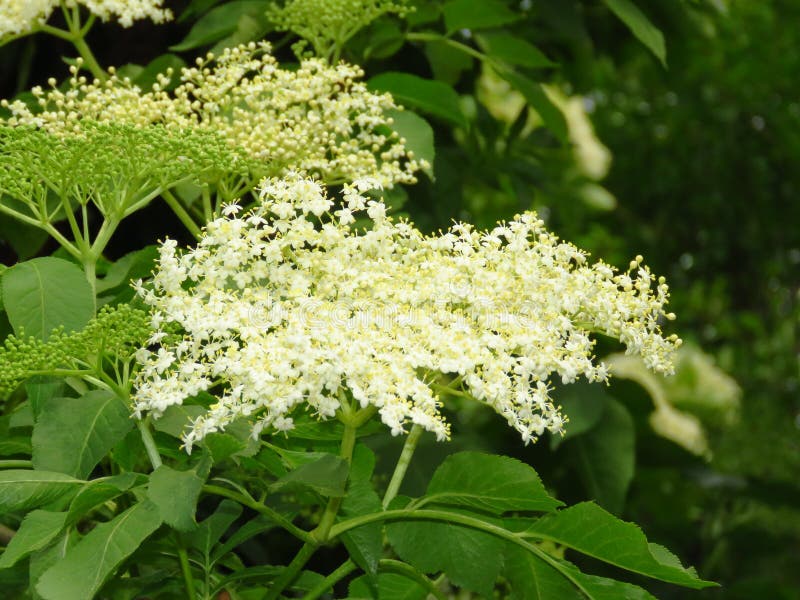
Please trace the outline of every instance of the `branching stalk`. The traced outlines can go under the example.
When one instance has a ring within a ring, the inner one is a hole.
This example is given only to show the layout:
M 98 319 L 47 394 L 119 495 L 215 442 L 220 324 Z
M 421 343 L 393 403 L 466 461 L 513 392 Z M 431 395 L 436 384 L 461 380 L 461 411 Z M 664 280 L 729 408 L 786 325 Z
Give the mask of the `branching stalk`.
M 397 494 L 401 485 L 418 442 L 424 430 L 418 425 L 414 425 L 407 437 L 383 499 L 382 504 L 383 509 L 385 510 Z

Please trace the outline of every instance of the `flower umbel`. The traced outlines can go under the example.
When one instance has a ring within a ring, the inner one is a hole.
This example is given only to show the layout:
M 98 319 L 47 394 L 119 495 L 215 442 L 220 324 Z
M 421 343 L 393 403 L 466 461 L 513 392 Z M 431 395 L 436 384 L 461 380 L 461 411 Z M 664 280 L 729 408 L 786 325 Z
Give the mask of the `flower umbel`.
M 197 247 L 180 252 L 175 241 L 165 241 L 151 287 L 138 284 L 138 293 L 152 309 L 160 347 L 139 353 L 142 364 L 134 398 L 137 415 L 149 410 L 154 417 L 202 391 L 213 391 L 219 400 L 194 422 L 185 436 L 186 447 L 243 416 L 253 420 L 255 436 L 265 428 L 289 430 L 293 411 L 303 405 L 322 418 L 334 417 L 344 394 L 349 394 L 364 407 L 372 404 L 393 434 L 403 433 L 412 422 L 446 440 L 450 430 L 440 411 L 442 391 L 457 390 L 489 405 L 528 441 L 536 440 L 544 431 L 561 432 L 565 421 L 549 395 L 551 379 L 605 381 L 608 369 L 593 360 L 593 331 L 617 338 L 656 371 L 671 372 L 673 349 L 680 343 L 675 336 L 663 337 L 659 326 L 669 294 L 663 279 L 656 281 L 639 257 L 621 274 L 602 262 L 589 265 L 584 252 L 547 232 L 535 214 L 528 212 L 485 232 L 459 222 L 440 235 L 425 236 L 410 223 L 387 218 L 385 205 L 368 194 L 373 183 L 361 181 L 344 188 L 343 199 L 337 207 L 318 182 L 292 174 L 265 182 L 259 209 L 209 222 Z M 371 229 L 357 233 L 349 225 L 357 212 L 370 219 Z
M 269 8 L 267 14 L 279 30 L 295 32 L 311 44 L 317 56 L 323 58 L 332 58 L 353 35 L 379 17 L 385 14 L 394 13 L 404 16 L 410 9 L 406 0 L 288 0 L 281 6 L 274 4 Z
M 211 55 L 198 59 L 196 66 L 181 69 L 179 86 L 168 93 L 171 73 L 163 74 L 148 92 L 111 73 L 107 81 L 89 81 L 73 67 L 68 89 L 62 92 L 54 79 L 50 81 L 51 89 L 33 88 L 32 93 L 37 97 L 42 110 L 33 111 L 20 101 L 1 103 L 13 113 L 7 124 L 13 126 L 34 126 L 60 137 L 81 136 L 84 122 L 125 124 L 143 128 L 153 125 L 179 130 L 195 129 L 213 133 L 249 155 L 258 169 L 253 184 L 265 176 L 281 176 L 292 168 L 320 177 L 330 184 L 373 176 L 385 186 L 416 181 L 414 173 L 428 164 L 415 160 L 398 135 L 391 130 L 392 121 L 387 112 L 398 108 L 390 95 L 371 93 L 360 79 L 364 73 L 359 67 L 342 63 L 331 67 L 319 59 L 303 60 L 298 69 L 282 69 L 271 54 L 269 44 L 263 41 L 226 49 L 218 58 Z
M 15 35 L 27 32 L 48 19 L 54 9 L 63 4 L 67 9 L 83 5 L 89 12 L 105 21 L 114 18 L 124 27 L 130 27 L 135 20 L 150 19 L 156 23 L 161 23 L 172 18 L 171 10 L 162 8 L 163 0 L 67 0 L 63 2 L 59 0 L 4 0 L 0 5 L 0 38 L 6 35 Z

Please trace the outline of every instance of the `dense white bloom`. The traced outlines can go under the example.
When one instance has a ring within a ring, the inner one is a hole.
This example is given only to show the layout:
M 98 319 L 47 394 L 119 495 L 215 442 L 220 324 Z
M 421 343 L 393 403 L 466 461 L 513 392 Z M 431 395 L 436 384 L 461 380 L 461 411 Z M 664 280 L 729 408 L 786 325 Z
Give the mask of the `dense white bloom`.
M 164 0 L 67 0 L 63 4 L 69 9 L 78 5 L 84 7 L 104 21 L 114 18 L 124 27 L 130 27 L 135 20 L 150 19 L 157 23 L 161 23 L 172 18 L 172 12 L 162 7 Z M 37 25 L 46 21 L 54 10 L 62 4 L 61 0 L 3 0 L 0 4 L 0 37 L 28 32 Z
M 387 111 L 398 108 L 389 94 L 373 94 L 360 79 L 364 73 L 359 67 L 342 63 L 331 67 L 319 59 L 303 60 L 298 69 L 282 69 L 271 55 L 267 43 L 250 44 L 224 50 L 221 56 L 198 59 L 197 67 L 183 68 L 180 74 L 181 82 L 172 93 L 165 92 L 170 76 L 163 75 L 150 91 L 144 91 L 113 74 L 107 82 L 90 82 L 73 68 L 73 76 L 67 91 L 58 90 L 56 80 L 50 80 L 51 89 L 33 88 L 43 111 L 32 112 L 23 102 L 3 102 L 12 112 L 8 125 L 35 125 L 55 135 L 81 135 L 81 121 L 124 123 L 144 127 L 154 123 L 177 129 L 198 128 L 214 132 L 261 163 L 263 173 L 274 177 L 292 169 L 316 175 L 333 184 L 369 177 L 387 188 L 398 182 L 413 183 L 415 172 L 428 164 L 415 160 L 405 147 L 404 141 L 391 131 L 392 121 Z
M 256 420 L 254 432 L 291 429 L 291 412 L 302 405 L 325 419 L 334 416 L 343 395 L 350 394 L 363 407 L 373 405 L 394 435 L 414 422 L 445 440 L 450 431 L 439 410 L 442 382 L 489 405 L 529 442 L 548 430 L 561 433 L 565 420 L 551 399 L 549 381 L 606 380 L 607 368 L 593 361 L 592 331 L 616 337 L 655 370 L 669 373 L 677 337 L 662 337 L 659 325 L 669 293 L 663 279 L 656 281 L 638 257 L 623 274 L 603 263 L 587 264 L 586 253 L 548 233 L 533 213 L 524 213 L 486 233 L 459 222 L 443 235 L 425 236 L 409 223 L 388 218 L 382 202 L 362 196 L 357 185 L 345 186 L 346 209 L 337 211 L 320 184 L 297 175 L 265 182 L 262 205 L 255 211 L 209 222 L 197 247 L 180 253 L 173 242 L 163 243 L 152 287 L 138 287 L 138 293 L 153 310 L 153 326 L 168 332 L 157 351 L 144 355 L 134 398 L 137 415 L 149 410 L 156 418 L 168 407 L 211 387 L 220 398 L 184 437 L 187 446 L 243 416 Z M 372 229 L 358 233 L 347 227 L 353 212 L 372 216 Z

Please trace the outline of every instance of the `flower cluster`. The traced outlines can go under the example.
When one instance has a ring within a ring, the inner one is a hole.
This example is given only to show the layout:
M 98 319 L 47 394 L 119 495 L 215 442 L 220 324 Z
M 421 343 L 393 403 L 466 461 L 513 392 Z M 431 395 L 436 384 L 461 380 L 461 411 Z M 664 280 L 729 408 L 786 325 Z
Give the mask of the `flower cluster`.
M 607 368 L 593 361 L 593 331 L 616 337 L 655 370 L 670 373 L 673 349 L 681 342 L 674 336 L 663 337 L 659 326 L 669 294 L 663 279 L 656 280 L 638 257 L 625 273 L 600 262 L 588 264 L 585 253 L 547 232 L 534 214 L 527 212 L 484 233 L 460 222 L 439 235 L 426 236 L 408 222 L 387 217 L 385 205 L 369 191 L 374 181 L 345 185 L 341 203 L 333 203 L 319 184 L 296 174 L 264 183 L 260 208 L 240 216 L 238 205 L 227 206 L 226 216 L 209 223 L 197 247 L 181 252 L 174 241 L 164 242 L 152 285 L 137 284 L 138 295 L 152 308 L 154 335 L 139 355 L 142 366 L 135 387 L 135 413 L 149 412 L 155 416 L 205 390 L 216 394 L 219 400 L 191 425 L 184 439 L 187 447 L 241 417 L 254 419 L 254 436 L 267 427 L 277 430 L 292 429 L 292 410 L 302 406 L 324 419 L 333 416 L 349 395 L 363 407 L 374 406 L 393 434 L 400 434 L 412 422 L 446 440 L 450 430 L 441 413 L 439 393 L 466 393 L 500 413 L 527 443 L 546 431 L 561 432 L 565 421 L 549 395 L 552 377 L 569 384 L 581 376 L 593 382 L 607 379 Z M 356 231 L 351 227 L 356 215 L 369 217 L 371 229 Z
M 415 182 L 414 173 L 427 165 L 415 159 L 391 127 L 392 122 L 386 111 L 397 108 L 389 94 L 372 94 L 359 79 L 364 75 L 360 68 L 342 63 L 332 67 L 317 59 L 304 60 L 297 69 L 281 69 L 271 54 L 267 42 L 226 49 L 218 58 L 209 55 L 195 66 L 181 71 L 179 84 L 173 92 L 166 92 L 171 75 L 163 74 L 150 91 L 143 91 L 129 81 L 113 75 L 106 82 L 89 82 L 73 67 L 68 91 L 59 91 L 53 78 L 50 90 L 33 89 L 42 110 L 36 113 L 19 101 L 1 103 L 12 111 L 9 126 L 33 125 L 58 136 L 80 135 L 83 122 L 124 123 L 144 127 L 155 124 L 174 129 L 200 129 L 220 136 L 233 146 L 243 150 L 262 167 L 255 181 L 264 176 L 279 176 L 292 168 L 323 178 L 328 183 L 339 183 L 365 177 L 376 177 L 384 186 Z
M 172 18 L 171 10 L 162 8 L 163 0 L 4 0 L 0 5 L 0 36 L 24 34 L 47 20 L 55 8 L 62 5 L 68 8 L 83 6 L 93 14 L 105 21 L 115 17 L 123 27 L 130 27 L 135 20 L 150 19 L 156 23 L 161 23 Z
M 317 56 L 324 57 L 334 49 L 339 48 L 359 30 L 386 13 L 396 13 L 403 17 L 409 9 L 406 0 L 287 0 L 283 6 L 272 5 L 266 14 L 279 30 L 292 31 L 312 44 Z
M 250 158 L 209 131 L 167 128 L 160 125 L 140 128 L 122 123 L 101 123 L 87 121 L 82 124 L 80 135 L 60 137 L 32 127 L 0 127 L 0 206 L 12 211 L 32 225 L 47 224 L 64 210 L 73 210 L 77 206 L 91 203 L 105 216 L 118 221 L 144 206 L 164 189 L 168 189 L 181 181 L 212 182 L 229 173 L 246 172 Z M 47 211 L 43 210 L 43 198 L 49 197 Z

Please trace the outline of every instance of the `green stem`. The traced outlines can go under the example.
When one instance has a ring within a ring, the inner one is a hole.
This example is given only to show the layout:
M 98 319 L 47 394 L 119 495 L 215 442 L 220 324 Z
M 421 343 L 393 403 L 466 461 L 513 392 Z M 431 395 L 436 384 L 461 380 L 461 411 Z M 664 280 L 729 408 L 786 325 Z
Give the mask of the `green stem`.
M 103 81 L 108 80 L 108 75 L 99 64 L 91 50 L 85 41 L 85 37 L 94 20 L 90 18 L 88 23 L 88 27 L 82 27 L 80 20 L 80 8 L 76 5 L 72 10 L 71 14 L 62 1 L 62 8 L 70 35 L 69 39 L 83 60 L 85 65 L 96 79 Z
M 92 257 L 85 257 L 84 260 L 83 265 L 85 276 L 91 288 L 93 307 L 93 314 L 96 314 L 97 310 L 97 288 L 96 265 L 97 259 L 93 259 Z
M 370 523 L 394 520 L 426 520 L 457 524 L 483 531 L 510 542 L 532 553 L 555 569 L 585 595 L 590 597 L 587 591 L 581 585 L 559 562 L 535 545 L 522 538 L 518 535 L 503 528 L 466 515 L 440 510 L 390 510 L 379 513 L 375 513 L 354 517 L 336 524 L 330 531 L 330 539 L 336 538 L 350 530 Z
M 19 468 L 28 469 L 32 468 L 32 461 L 28 460 L 0 460 L 0 469 L 15 469 Z
M 210 188 L 208 185 L 204 185 L 202 189 L 202 201 L 203 211 L 204 217 L 206 222 L 210 222 L 214 218 L 213 210 L 211 205 L 210 192 Z
M 357 568 L 355 564 L 352 560 L 348 559 L 316 586 L 300 599 L 302 600 L 315 600 L 325 592 L 332 589 L 334 585 Z
M 314 540 L 309 533 L 299 528 L 290 521 L 268 506 L 233 490 L 209 484 L 202 487 L 203 492 L 231 499 L 267 517 L 285 530 L 299 539 L 307 543 L 313 543 Z
M 0 203 L 0 212 L 4 213 L 16 219 L 33 226 L 37 227 L 42 228 L 42 224 L 40 220 L 34 218 L 19 212 L 4 205 Z
M 311 534 L 319 543 L 323 544 L 328 541 L 330 532 L 343 499 L 339 497 L 337 498 L 330 498 L 322 517 L 318 527 L 313 530 Z M 357 427 L 353 425 L 355 414 L 344 412 L 340 418 L 345 423 L 344 432 L 341 445 L 340 456 L 346 460 L 349 464 L 351 462 L 355 444 Z
M 50 370 L 44 369 L 46 370 L 33 370 L 25 372 L 27 376 L 35 376 L 40 375 L 44 376 L 65 377 L 83 377 L 94 372 L 90 370 L 70 369 L 54 369 Z
M 96 261 L 101 257 L 110 240 L 120 223 L 120 219 L 113 216 L 106 216 L 94 240 L 91 245 L 92 258 Z
M 188 600 L 196 600 L 197 596 L 193 578 L 191 572 L 187 550 L 180 536 L 180 534 L 176 533 L 175 538 L 181 570 L 187 594 Z
M 200 228 L 172 193 L 168 190 L 163 190 L 161 194 L 166 202 L 183 224 L 198 241 L 202 235 Z
M 436 584 L 427 577 L 409 565 L 400 561 L 392 559 L 381 559 L 378 566 L 383 570 L 397 573 L 420 584 L 431 594 L 438 600 L 446 600 L 445 596 L 438 588 Z
M 104 81 L 108 79 L 108 75 L 102 68 L 97 61 L 88 45 L 86 43 L 83 37 L 77 36 L 71 41 L 83 59 L 86 67 L 87 67 L 94 77 L 101 81 Z
M 263 600 L 276 600 L 284 589 L 293 581 L 317 549 L 317 544 L 313 543 L 305 543 L 292 561 L 282 573 L 275 581 L 265 596 Z
M 382 507 L 385 510 L 397 494 L 404 478 L 418 442 L 424 430 L 418 425 L 414 425 L 411 430 L 406 439 L 404 445 L 382 502 Z
M 442 35 L 433 33 L 408 33 L 405 38 L 410 41 L 434 41 L 444 43 L 482 61 L 486 61 L 493 62 L 487 55 L 467 45 Z
M 72 41 L 72 33 L 46 24 L 41 24 L 31 30 L 31 34 L 32 33 L 40 31 L 67 41 Z
M 297 576 L 319 546 L 325 544 L 331 539 L 330 532 L 333 526 L 343 498 L 330 498 L 319 524 L 309 535 L 311 539 L 304 545 L 286 569 L 273 585 L 264 600 L 275 600 L 281 593 Z M 349 463 L 351 463 L 357 436 L 357 430 L 374 412 L 374 407 L 370 406 L 358 411 L 354 411 L 346 399 L 343 399 L 338 416 L 340 421 L 344 424 L 344 430 L 340 452 L 340 456 Z
M 146 450 L 149 459 L 154 470 L 161 466 L 162 462 L 156 446 L 155 442 L 149 429 L 149 417 L 145 419 L 137 419 L 137 425 L 139 429 L 141 438 Z
M 439 384 L 431 383 L 430 382 L 429 387 L 437 392 L 444 393 L 451 395 L 462 397 L 469 400 L 473 400 L 477 402 L 481 402 L 469 394 L 470 393 L 448 386 L 444 386 Z

